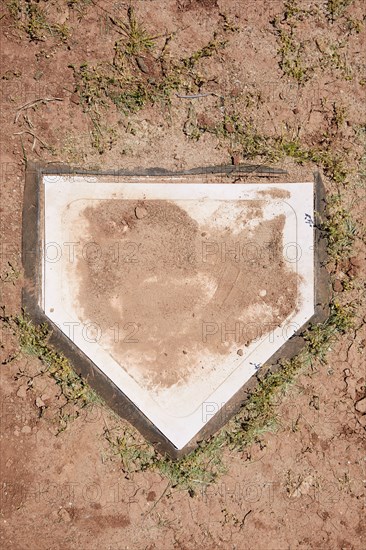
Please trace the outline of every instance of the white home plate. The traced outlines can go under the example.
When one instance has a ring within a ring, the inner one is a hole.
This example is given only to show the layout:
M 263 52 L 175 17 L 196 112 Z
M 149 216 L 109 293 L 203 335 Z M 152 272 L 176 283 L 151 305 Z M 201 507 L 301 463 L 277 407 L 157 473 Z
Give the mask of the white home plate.
M 86 354 L 170 441 L 178 449 L 182 449 L 249 379 L 314 313 L 313 208 L 313 183 L 273 184 L 223 184 L 116 182 L 111 178 L 90 178 L 46 175 L 44 179 L 44 246 L 42 306 L 46 315 Z

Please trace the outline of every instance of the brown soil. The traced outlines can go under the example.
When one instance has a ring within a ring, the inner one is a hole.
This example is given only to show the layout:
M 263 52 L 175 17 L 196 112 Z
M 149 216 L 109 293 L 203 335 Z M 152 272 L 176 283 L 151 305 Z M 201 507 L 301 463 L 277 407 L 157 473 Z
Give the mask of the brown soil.
M 195 372 L 205 376 L 202 364 L 202 353 L 211 358 L 213 366 L 220 361 L 220 355 L 227 355 L 276 328 L 295 308 L 297 297 L 297 274 L 289 270 L 283 258 L 283 237 L 284 215 L 262 222 L 251 231 L 247 226 L 249 219 L 262 218 L 261 201 L 246 201 L 232 224 L 222 231 L 214 226 L 214 220 L 219 210 L 201 227 L 185 210 L 172 202 L 160 201 L 113 201 L 105 200 L 92 207 L 87 207 L 82 214 L 86 219 L 88 228 L 85 235 L 75 237 L 86 251 L 88 243 L 98 243 L 102 253 L 95 257 L 86 258 L 80 253 L 78 263 L 80 320 L 86 323 L 97 323 L 103 335 L 110 334 L 111 355 L 134 377 L 139 372 L 139 380 L 147 387 L 165 387 L 184 382 Z M 117 338 L 109 329 L 114 326 L 121 328 L 121 334 Z
M 299 138 L 303 146 L 327 150 L 328 145 L 347 165 L 349 183 L 346 187 L 324 176 L 327 195 L 340 194 L 342 206 L 353 215 L 358 230 L 352 257 L 357 264 L 331 262 L 328 269 L 338 285 L 337 302 L 353 302 L 357 311 L 355 326 L 329 347 L 325 365 L 315 360 L 277 402 L 277 430 L 260 433 L 256 441 L 241 452 L 226 449 L 224 457 L 228 470 L 214 485 L 200 488 L 192 499 L 188 492 L 171 488 L 163 475 L 150 470 L 124 473 L 120 457 L 114 456 L 104 434 L 126 426 L 102 405 L 80 409 L 66 404 L 59 387 L 48 375 L 40 376 L 42 365 L 36 356 L 19 355 L 19 342 L 2 325 L 0 337 L 0 401 L 1 544 L 6 550 L 117 550 L 226 549 L 230 550 L 327 549 L 364 550 L 366 535 L 365 520 L 366 476 L 365 445 L 366 415 L 362 412 L 366 375 L 365 285 L 365 165 L 362 161 L 365 113 L 365 28 L 363 0 L 337 3 L 349 6 L 335 21 L 326 16 L 326 5 L 338 2 L 297 2 L 312 15 L 297 14 L 292 30 L 299 43 L 302 64 L 312 69 L 309 80 L 300 84 L 279 67 L 278 43 L 271 20 L 285 18 L 283 1 L 232 2 L 228 0 L 201 3 L 192 1 L 135 2 L 137 14 L 162 48 L 167 34 L 175 33 L 169 45 L 172 57 L 188 56 L 208 43 L 220 19 L 219 12 L 226 13 L 241 31 L 227 35 L 228 45 L 211 57 L 200 60 L 201 91 L 218 93 L 190 101 L 173 96 L 170 107 L 159 103 L 127 117 L 110 104 L 106 110 L 99 104 L 105 126 L 115 131 L 115 138 L 102 155 L 91 146 L 90 133 L 94 128 L 77 94 L 71 64 L 98 64 L 113 60 L 115 41 L 122 38 L 111 25 L 108 13 L 126 20 L 126 5 L 117 1 L 80 2 L 40 1 L 53 23 L 66 23 L 71 31 L 67 41 L 45 31 L 42 40 L 33 40 L 13 22 L 4 1 L 0 9 L 1 55 L 0 301 L 12 315 L 20 312 L 23 280 L 20 257 L 25 158 L 107 169 L 155 166 L 177 169 L 231 162 L 231 158 L 243 160 L 243 150 L 229 125 L 225 140 L 211 130 L 227 116 L 238 113 L 268 136 Z M 290 172 L 282 181 L 310 181 L 314 164 L 299 164 L 288 158 L 275 163 Z M 207 128 L 197 142 L 182 131 L 189 116 L 195 118 Z M 15 124 L 15 117 L 20 107 L 39 98 L 62 98 L 22 110 Z M 68 428 L 58 434 L 60 410 Z

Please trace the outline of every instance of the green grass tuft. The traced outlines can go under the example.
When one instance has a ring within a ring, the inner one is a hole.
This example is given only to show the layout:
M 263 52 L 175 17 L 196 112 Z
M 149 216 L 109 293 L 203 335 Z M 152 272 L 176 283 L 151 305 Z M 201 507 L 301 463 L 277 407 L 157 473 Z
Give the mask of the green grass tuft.
M 31 41 L 35 41 L 36 42 L 45 40 L 48 35 L 55 36 L 63 41 L 66 41 L 69 35 L 69 30 L 66 24 L 53 23 L 48 20 L 46 12 L 36 1 L 30 0 L 12 0 L 6 4 L 10 14 L 15 21 L 17 27 L 26 33 Z
M 32 355 L 38 357 L 46 368 L 46 372 L 55 380 L 67 402 L 71 402 L 78 405 L 81 408 L 92 402 L 100 401 L 99 397 L 81 377 L 76 374 L 69 362 L 64 355 L 55 350 L 49 345 L 48 340 L 50 334 L 50 330 L 47 324 L 42 324 L 36 327 L 25 312 L 15 316 L 6 315 L 4 306 L 0 316 L 0 320 L 6 328 L 12 330 L 17 335 L 21 351 L 27 355 Z
M 353 3 L 353 0 L 327 0 L 325 7 L 327 17 L 329 21 L 333 23 L 344 14 L 345 10 Z
M 331 258 L 337 261 L 350 255 L 356 235 L 356 226 L 348 209 L 343 207 L 339 195 L 333 195 L 328 201 L 326 218 L 321 222 L 320 227 L 326 237 L 328 245 L 328 253 Z
M 200 74 L 199 69 L 206 59 L 213 56 L 227 45 L 225 33 L 237 30 L 228 24 L 228 20 L 224 17 L 218 30 L 214 31 L 211 39 L 201 48 L 185 58 L 173 59 L 168 53 L 168 45 L 174 35 L 165 36 L 165 43 L 161 49 L 157 49 L 157 40 L 163 35 L 153 35 L 137 20 L 134 10 L 129 8 L 127 14 L 127 20 L 123 21 L 112 18 L 115 30 L 123 36 L 115 42 L 113 59 L 94 66 L 83 62 L 80 66 L 70 65 L 73 70 L 76 88 L 85 111 L 89 113 L 94 127 L 92 144 L 101 152 L 106 148 L 98 143 L 102 141 L 102 111 L 112 104 L 126 116 L 137 112 L 147 105 L 160 103 L 164 106 L 170 105 L 172 93 L 182 90 L 186 93 L 198 93 L 206 81 Z M 99 134 L 99 141 L 95 138 L 94 133 Z

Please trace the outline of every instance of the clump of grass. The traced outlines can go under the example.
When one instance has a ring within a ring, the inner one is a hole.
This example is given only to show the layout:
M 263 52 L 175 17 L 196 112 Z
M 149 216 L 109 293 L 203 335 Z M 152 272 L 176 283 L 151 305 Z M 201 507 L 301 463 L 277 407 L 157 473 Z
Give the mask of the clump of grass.
M 110 446 L 114 455 L 117 455 L 121 460 L 123 470 L 127 475 L 137 471 L 143 471 L 149 468 L 155 460 L 156 452 L 153 447 L 143 440 L 141 436 L 132 428 L 126 427 L 125 429 L 121 430 L 116 434 L 112 435 L 109 429 L 105 428 L 104 435 Z
M 14 285 L 16 280 L 20 277 L 21 272 L 19 268 L 15 265 L 9 261 L 8 260 L 6 269 L 4 273 L 0 274 L 0 282 L 7 283 L 11 283 Z
M 345 184 L 347 177 L 347 170 L 344 164 L 343 158 L 337 153 L 332 151 L 330 148 L 308 148 L 303 146 L 298 139 L 290 139 L 282 137 L 274 139 L 274 155 L 276 158 L 276 151 L 279 158 L 286 156 L 293 159 L 296 163 L 303 164 L 306 162 L 313 162 L 322 167 L 325 174 L 331 178 L 335 182 L 339 184 Z
M 304 147 L 297 138 L 294 140 L 281 137 L 282 138 L 274 138 L 274 155 L 276 158 L 276 151 L 279 158 L 286 156 L 293 159 L 296 163 L 303 164 L 306 162 L 313 162 L 322 167 L 325 174 L 338 184 L 345 184 L 347 179 L 348 172 L 345 166 L 343 158 L 336 152 L 333 152 L 330 148 L 326 149 L 318 148 L 310 148 Z
M 67 0 L 66 4 L 67 2 L 68 7 L 73 8 L 79 9 L 89 5 L 93 3 L 93 0 Z
M 231 114 L 225 114 L 221 122 L 217 125 L 213 131 L 219 138 L 223 138 L 231 142 L 232 147 L 240 147 L 243 157 L 247 159 L 252 159 L 258 156 L 264 157 L 268 159 L 272 158 L 272 152 L 271 142 L 258 132 L 253 123 L 249 120 L 244 120 L 241 116 L 236 113 Z
M 229 141 L 231 148 L 239 149 L 242 156 L 245 159 L 251 160 L 257 157 L 261 157 L 267 161 L 276 162 L 286 157 L 293 159 L 296 163 L 303 164 L 307 162 L 313 162 L 322 167 L 325 174 L 339 184 L 343 184 L 346 182 L 348 173 L 342 156 L 338 153 L 331 150 L 329 143 L 327 147 L 318 148 L 316 147 L 311 148 L 305 147 L 298 138 L 293 138 L 283 135 L 279 137 L 267 136 L 260 133 L 251 120 L 247 120 L 236 113 L 230 114 L 225 114 L 221 122 L 212 130 L 218 137 Z M 344 113 L 341 109 L 335 110 L 336 124 L 341 125 L 344 120 Z
M 327 354 L 330 346 L 336 339 L 340 335 L 345 333 L 354 327 L 354 322 L 355 310 L 352 304 L 349 304 L 345 306 L 337 302 L 331 303 L 330 315 L 324 323 L 311 326 L 304 335 L 304 338 L 307 344 L 306 349 L 309 358 L 315 357 L 322 362 L 325 363 Z
M 353 71 L 352 67 L 348 61 L 346 53 L 342 51 L 346 46 L 346 43 L 343 41 L 338 41 L 330 45 L 325 53 L 324 51 L 323 64 L 328 65 L 333 69 L 340 71 L 343 77 L 347 81 L 353 80 Z
M 100 153 L 98 154 L 103 154 L 107 150 L 111 150 L 113 146 L 117 140 L 117 131 L 113 128 L 103 124 L 101 116 L 99 116 L 99 113 L 95 113 L 91 118 L 93 126 L 91 132 L 91 143 L 94 148 Z
M 324 173 L 332 179 L 335 183 L 340 184 L 345 184 L 347 180 L 348 172 L 347 168 L 345 165 L 343 158 L 339 153 L 333 152 L 330 150 L 313 149 L 312 154 L 313 152 L 312 161 L 323 167 Z
M 260 381 L 241 411 L 230 422 L 226 430 L 226 441 L 231 448 L 241 451 L 249 445 L 258 441 L 263 432 L 276 428 L 276 417 L 274 404 L 279 394 L 284 392 L 287 386 L 291 384 L 295 376 L 303 366 L 299 358 L 296 358 L 290 361 L 282 362 L 278 371 L 268 374 Z
M 201 443 L 198 448 L 186 456 L 178 460 L 173 460 L 168 457 L 159 455 L 155 449 L 150 445 L 133 429 L 126 427 L 115 434 L 106 429 L 105 436 L 111 447 L 113 454 L 119 457 L 122 463 L 123 471 L 128 475 L 134 472 L 150 469 L 158 472 L 169 480 L 169 484 L 172 488 L 177 487 L 188 490 L 192 497 L 197 490 L 214 482 L 218 476 L 226 471 L 222 458 L 222 451 L 226 441 L 224 431 L 207 441 Z
M 292 78 L 297 81 L 299 85 L 305 84 L 310 78 L 314 70 L 305 64 L 304 48 L 304 44 L 296 39 L 295 29 L 299 20 L 301 20 L 311 13 L 300 8 L 296 0 L 286 0 L 284 7 L 284 11 L 281 19 L 276 16 L 271 22 L 274 28 L 278 44 L 279 66 L 285 75 Z
M 327 0 L 325 7 L 327 17 L 330 22 L 334 23 L 337 19 L 343 15 L 345 11 L 353 2 L 353 0 Z
M 347 40 L 339 40 L 332 44 L 328 44 L 325 49 L 318 39 L 315 39 L 315 43 L 322 56 L 317 62 L 312 61 L 311 66 L 306 61 L 306 52 L 309 42 L 299 40 L 296 33 L 298 23 L 317 11 L 299 8 L 297 0 L 289 0 L 285 3 L 282 17 L 276 17 L 271 21 L 276 35 L 278 44 L 279 66 L 285 75 L 292 78 L 300 85 L 305 84 L 312 76 L 316 68 L 329 67 L 340 71 L 345 80 L 353 80 L 353 71 L 346 54 L 343 50 L 347 45 Z M 329 0 L 325 7 L 325 12 L 328 19 L 333 22 L 341 16 L 353 0 Z M 353 33 L 359 33 L 362 29 L 362 21 L 346 18 L 344 28 L 347 36 Z
M 115 28 L 122 36 L 114 45 L 114 55 L 113 60 L 94 66 L 83 63 L 78 67 L 70 65 L 74 73 L 76 88 L 85 109 L 91 116 L 94 127 L 101 127 L 101 118 L 100 109 L 106 109 L 111 103 L 126 116 L 132 113 L 136 113 L 146 105 L 160 102 L 165 105 L 169 105 L 172 94 L 182 88 L 189 93 L 198 93 L 205 80 L 198 71 L 199 64 L 205 59 L 215 55 L 218 51 L 226 46 L 227 41 L 223 38 L 223 34 L 232 30 L 224 17 L 224 28 L 214 32 L 211 40 L 204 46 L 187 57 L 180 59 L 172 59 L 167 52 L 167 46 L 172 39 L 173 35 L 166 36 L 163 48 L 158 52 L 156 41 L 163 35 L 153 35 L 138 21 L 133 8 L 129 8 L 127 14 L 127 21 L 111 18 Z M 93 139 L 93 143 L 97 145 L 97 140 Z
M 125 22 L 111 17 L 112 22 L 123 36 L 115 45 L 115 50 L 125 55 L 134 57 L 145 53 L 150 50 L 155 46 L 155 42 L 158 37 L 150 35 L 140 22 L 136 18 L 134 9 L 130 6 L 127 11 L 127 21 Z
M 66 24 L 59 24 L 50 22 L 47 18 L 45 10 L 36 2 L 31 0 L 11 0 L 7 5 L 10 14 L 15 21 L 18 27 L 26 33 L 31 41 L 43 41 L 49 35 L 55 36 L 64 41 L 66 41 L 69 35 L 69 30 Z
M 35 326 L 25 312 L 15 316 L 6 315 L 4 306 L 2 309 L 2 315 L 0 315 L 0 320 L 8 330 L 12 330 L 17 335 L 21 351 L 27 355 L 32 355 L 38 357 L 42 362 L 46 368 L 46 372 L 55 380 L 67 402 L 77 403 L 81 408 L 92 402 L 99 400 L 99 398 L 86 382 L 76 374 L 66 357 L 52 348 L 48 342 L 50 331 L 47 324 L 43 324 Z
M 299 6 L 297 0 L 285 0 L 284 5 L 283 20 L 286 21 L 291 21 L 293 20 L 304 13 L 304 9 L 303 11 Z
M 184 66 L 189 69 L 193 69 L 197 63 L 200 59 L 205 58 L 211 57 L 215 54 L 221 49 L 225 48 L 227 44 L 227 40 L 220 39 L 218 33 L 214 31 L 213 37 L 208 43 L 207 45 L 196 51 L 188 57 L 182 60 Z
M 280 58 L 279 65 L 284 74 L 292 78 L 302 85 L 309 80 L 313 72 L 311 67 L 307 67 L 304 62 L 304 48 L 303 44 L 295 39 L 293 27 L 291 27 L 290 31 L 283 29 L 276 23 L 275 27 L 279 44 L 278 54 Z
M 327 207 L 327 218 L 321 222 L 320 227 L 326 237 L 328 245 L 328 253 L 331 258 L 337 261 L 341 260 L 344 257 L 349 256 L 353 246 L 356 234 L 356 227 L 349 210 L 343 207 L 339 195 L 334 195 L 329 199 Z
M 346 17 L 345 25 L 346 31 L 348 35 L 356 34 L 360 34 L 362 31 L 364 26 L 364 22 L 361 20 L 354 18 L 350 17 Z
M 339 105 L 335 102 L 333 102 L 332 107 L 332 111 L 331 124 L 335 126 L 338 131 L 344 124 L 346 120 L 347 116 L 347 112 L 345 107 L 341 105 Z
M 153 469 L 157 471 L 168 479 L 172 487 L 177 487 L 188 490 L 189 494 L 193 497 L 196 492 L 215 482 L 219 476 L 228 470 L 223 458 L 223 452 L 227 442 L 225 434 L 222 430 L 221 432 L 207 441 L 200 444 L 198 448 L 184 457 L 175 461 L 167 457 L 157 457 L 153 463 Z

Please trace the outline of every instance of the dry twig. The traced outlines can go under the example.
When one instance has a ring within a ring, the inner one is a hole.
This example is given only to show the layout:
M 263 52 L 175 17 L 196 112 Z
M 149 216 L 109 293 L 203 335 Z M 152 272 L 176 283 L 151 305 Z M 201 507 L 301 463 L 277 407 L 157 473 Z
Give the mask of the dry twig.
M 15 116 L 14 123 L 18 123 L 17 122 L 22 111 L 30 108 L 38 104 L 39 103 L 45 103 L 53 101 L 63 101 L 63 98 L 53 97 L 49 98 L 40 98 L 36 100 L 28 102 L 17 109 L 16 115 Z

